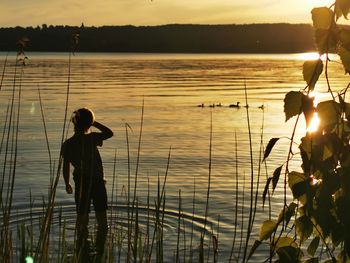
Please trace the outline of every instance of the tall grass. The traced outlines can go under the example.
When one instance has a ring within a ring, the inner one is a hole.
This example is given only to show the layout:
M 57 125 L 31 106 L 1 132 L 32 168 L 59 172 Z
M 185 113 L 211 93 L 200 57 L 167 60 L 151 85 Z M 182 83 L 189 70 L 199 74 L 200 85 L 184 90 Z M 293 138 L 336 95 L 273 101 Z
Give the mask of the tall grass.
M 49 174 L 54 177 L 49 188 L 48 198 L 43 201 L 39 226 L 36 225 L 33 214 L 33 202 L 31 192 L 29 197 L 30 219 L 25 223 L 17 224 L 17 232 L 18 244 L 14 243 L 10 227 L 11 222 L 13 193 L 15 186 L 19 131 L 22 82 L 24 65 L 18 75 L 17 71 L 19 66 L 16 62 L 13 85 L 12 96 L 7 108 L 1 142 L 0 154 L 4 154 L 4 160 L 1 178 L 1 190 L 5 190 L 5 198 L 0 200 L 2 214 L 0 262 L 10 262 L 15 258 L 14 247 L 19 249 L 18 258 L 21 262 L 28 256 L 32 256 L 36 262 L 80 262 L 79 255 L 72 257 L 72 245 L 75 241 L 68 237 L 69 227 L 64 214 L 64 207 L 57 209 L 55 205 L 56 193 L 61 171 L 62 160 L 59 156 L 56 170 L 52 158 L 43 102 L 39 87 L 38 96 L 50 165 Z M 217 215 L 217 223 L 209 222 L 212 175 L 212 154 L 215 149 L 213 145 L 213 114 L 210 118 L 208 172 L 205 199 L 205 207 L 199 240 L 195 236 L 195 228 L 199 227 L 195 216 L 200 213 L 197 204 L 196 195 L 199 191 L 196 186 L 196 178 L 193 176 L 192 217 L 186 224 L 181 188 L 178 195 L 176 246 L 173 251 L 173 262 L 220 262 L 220 256 L 224 253 L 229 253 L 229 262 L 248 262 L 247 255 L 258 205 L 259 183 L 261 167 L 258 167 L 258 177 L 255 182 L 253 152 L 249 112 L 247 107 L 247 117 L 250 151 L 250 181 L 246 179 L 245 173 L 241 176 L 238 162 L 239 154 L 237 143 L 237 136 L 235 132 L 235 153 L 233 167 L 234 183 L 231 188 L 235 194 L 232 206 L 234 213 L 233 218 L 234 230 L 232 234 L 232 244 L 229 251 L 223 251 L 219 248 L 222 243 L 220 239 L 221 217 Z M 147 201 L 146 206 L 142 207 L 137 194 L 145 107 L 143 100 L 135 168 L 135 177 L 131 175 L 132 165 L 131 160 L 130 137 L 129 132 L 133 130 L 129 124 L 125 124 L 125 135 L 127 154 L 126 226 L 117 221 L 120 213 L 113 208 L 119 208 L 118 188 L 121 175 L 116 172 L 117 166 L 117 149 L 114 154 L 111 199 L 111 210 L 108 214 L 109 232 L 106 247 L 106 262 L 165 262 L 169 261 L 170 256 L 165 244 L 166 238 L 165 222 L 170 214 L 167 210 L 167 194 L 166 190 L 170 168 L 172 148 L 169 148 L 164 176 L 157 175 L 158 179 L 155 200 L 151 199 L 151 191 L 148 177 Z M 62 133 L 62 143 L 67 133 L 67 122 L 70 93 L 72 53 L 70 51 L 68 59 L 68 74 Z M 258 160 L 260 164 L 263 148 L 263 130 L 262 128 Z M 249 192 L 249 210 L 244 210 L 247 202 L 245 186 L 249 183 L 250 187 Z M 147 214 L 145 226 L 141 222 L 141 210 L 146 208 Z M 240 178 L 243 178 L 243 191 L 239 192 Z M 58 216 L 58 226 L 54 226 L 53 219 Z M 50 238 L 52 233 L 58 233 L 58 237 Z M 246 101 L 248 105 L 247 89 L 245 84 Z M 37 226 L 40 231 L 36 234 Z

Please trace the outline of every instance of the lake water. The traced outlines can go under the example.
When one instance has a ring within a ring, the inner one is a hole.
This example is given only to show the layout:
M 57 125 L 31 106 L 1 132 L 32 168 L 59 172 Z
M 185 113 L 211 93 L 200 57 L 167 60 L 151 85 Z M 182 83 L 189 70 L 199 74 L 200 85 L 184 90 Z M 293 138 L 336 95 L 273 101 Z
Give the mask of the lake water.
M 200 235 L 205 210 L 210 158 L 210 127 L 212 122 L 211 178 L 208 225 L 213 226 L 212 233 L 218 235 L 220 263 L 227 261 L 230 254 L 234 229 L 246 229 L 241 219 L 235 225 L 235 161 L 238 161 L 239 194 L 240 200 L 239 211 L 245 210 L 243 222 L 247 222 L 250 196 L 250 155 L 246 108 L 233 108 L 228 106 L 237 102 L 245 106 L 245 84 L 247 89 L 253 150 L 255 180 L 258 173 L 260 141 L 262 130 L 264 146 L 271 137 L 291 136 L 294 120 L 285 123 L 283 108 L 283 98 L 288 91 L 297 91 L 305 87 L 301 70 L 306 54 L 254 55 L 209 54 L 85 54 L 77 53 L 72 57 L 68 114 L 81 107 L 90 107 L 95 113 L 96 119 L 111 128 L 116 136 L 105 142 L 100 151 L 103 158 L 108 191 L 111 198 L 115 153 L 116 157 L 116 195 L 114 195 L 113 212 L 117 214 L 116 225 L 125 220 L 126 188 L 128 175 L 126 124 L 130 126 L 129 133 L 132 184 L 135 175 L 142 105 L 144 100 L 144 121 L 138 170 L 137 196 L 139 201 L 141 222 L 145 224 L 148 190 L 152 206 L 157 193 L 157 179 L 159 175 L 162 184 L 166 172 L 168 153 L 171 146 L 171 155 L 166 190 L 165 238 L 171 259 L 175 250 L 178 222 L 179 190 L 181 190 L 182 209 L 185 213 L 183 226 L 188 233 L 192 225 L 193 200 L 195 188 L 195 238 Z M 18 154 L 13 205 L 19 219 L 25 220 L 27 216 L 30 190 L 36 208 L 40 209 L 43 196 L 47 197 L 50 170 L 48 154 L 38 96 L 38 88 L 40 88 L 51 151 L 56 167 L 60 147 L 68 77 L 68 54 L 46 53 L 27 53 L 28 58 L 22 77 L 22 103 L 20 112 Z M 7 105 L 10 99 L 13 83 L 15 56 L 10 54 L 0 95 L 0 130 L 4 129 Z M 62 177 L 57 190 L 56 207 L 62 207 L 64 218 L 72 225 L 75 218 L 73 197 L 66 194 Z M 268 176 L 287 159 L 288 139 L 281 139 L 273 150 L 266 167 Z M 261 222 L 268 219 L 268 208 L 262 209 L 261 197 L 266 178 L 265 166 L 263 167 L 256 218 L 251 245 L 256 239 Z M 333 91 L 339 91 L 346 87 L 348 80 L 339 64 L 333 63 L 329 69 Z M 278 214 L 283 202 L 283 186 L 282 178 L 272 199 L 274 215 Z M 323 74 L 316 88 L 321 99 L 325 99 L 326 84 Z M 291 163 L 291 169 L 300 170 L 300 160 L 296 157 Z M 297 131 L 296 143 L 304 131 L 305 126 L 302 120 Z M 257 263 L 268 256 L 261 250 L 255 259 Z M 0 66 L 4 64 L 5 54 L 0 53 Z M 2 168 L 5 156 L 3 149 L 0 159 Z M 235 133 L 237 137 L 237 159 L 235 145 Z M 73 132 L 70 125 L 68 135 Z

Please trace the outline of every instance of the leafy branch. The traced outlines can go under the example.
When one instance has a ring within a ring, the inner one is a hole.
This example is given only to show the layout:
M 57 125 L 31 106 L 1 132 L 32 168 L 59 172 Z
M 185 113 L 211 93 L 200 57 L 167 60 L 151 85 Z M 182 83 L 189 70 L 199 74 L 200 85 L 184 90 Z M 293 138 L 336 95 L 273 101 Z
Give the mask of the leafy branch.
M 285 165 L 284 192 L 284 206 L 277 220 L 266 220 L 261 227 L 259 239 L 254 245 L 251 254 L 262 242 L 267 242 L 272 250 L 270 261 L 276 258 L 278 262 L 336 262 L 348 262 L 350 258 L 350 211 L 349 206 L 350 198 L 350 104 L 345 101 L 347 91 L 350 86 L 350 82 L 344 89 L 337 93 L 332 89 L 328 71 L 329 63 L 339 63 L 331 60 L 329 54 L 334 52 L 338 55 L 346 74 L 350 74 L 350 28 L 338 24 L 340 18 L 347 18 L 350 11 L 350 0 L 337 0 L 329 7 L 322 7 L 314 8 L 311 13 L 315 35 L 315 42 L 319 55 L 318 59 L 304 62 L 302 73 L 306 86 L 298 91 L 290 91 L 285 95 L 284 104 L 285 122 L 296 116 L 287 158 L 284 164 L 278 166 L 267 180 L 263 196 L 263 201 L 271 185 L 273 192 L 278 185 L 282 169 Z M 294 156 L 292 149 L 293 142 L 301 115 L 304 119 L 308 127 L 316 114 L 320 120 L 318 130 L 306 131 L 299 145 L 300 160 L 302 171 L 289 171 L 289 163 Z M 315 105 L 314 100 L 310 95 L 317 87 L 317 82 L 324 71 L 325 78 L 330 98 Z M 265 149 L 264 160 L 268 158 L 279 138 L 272 138 Z M 294 201 L 287 206 L 287 186 L 290 190 Z M 294 230 L 294 237 L 290 237 L 290 230 Z M 288 228 L 289 221 L 293 221 L 292 226 Z

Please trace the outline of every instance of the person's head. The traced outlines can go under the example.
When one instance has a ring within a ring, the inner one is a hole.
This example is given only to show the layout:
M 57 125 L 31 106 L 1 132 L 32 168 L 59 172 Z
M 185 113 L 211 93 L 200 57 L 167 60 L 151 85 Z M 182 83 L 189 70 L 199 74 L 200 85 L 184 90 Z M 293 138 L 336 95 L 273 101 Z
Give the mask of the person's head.
M 74 129 L 77 133 L 77 131 L 81 131 L 85 132 L 89 130 L 89 129 L 92 125 L 94 123 L 95 119 L 94 113 L 90 109 L 86 108 L 82 108 L 73 112 L 72 121 L 74 125 Z

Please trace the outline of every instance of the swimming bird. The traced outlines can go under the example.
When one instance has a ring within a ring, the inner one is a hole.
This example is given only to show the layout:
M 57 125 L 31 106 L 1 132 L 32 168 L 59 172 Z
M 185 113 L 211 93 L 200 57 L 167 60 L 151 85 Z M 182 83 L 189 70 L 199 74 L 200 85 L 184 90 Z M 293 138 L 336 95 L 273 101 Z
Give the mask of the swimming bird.
M 264 104 L 263 104 L 258 107 L 258 108 L 263 110 L 264 108 Z
M 221 102 L 215 105 L 218 107 L 221 107 L 222 106 Z
M 229 107 L 239 108 L 240 107 L 239 103 L 240 104 L 239 100 L 236 104 L 230 104 Z
M 198 107 L 202 107 L 203 109 L 204 105 L 203 103 L 196 106 Z

